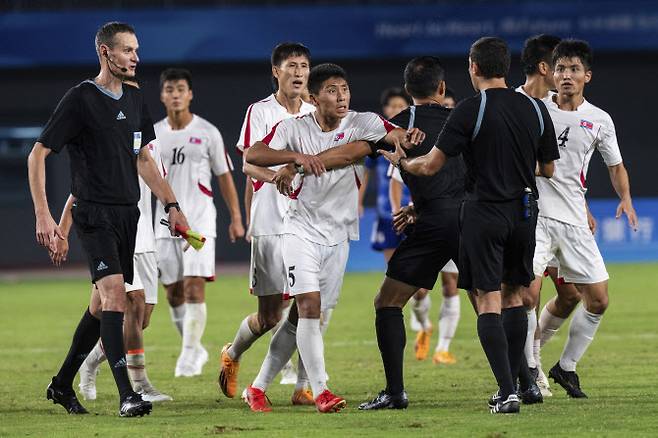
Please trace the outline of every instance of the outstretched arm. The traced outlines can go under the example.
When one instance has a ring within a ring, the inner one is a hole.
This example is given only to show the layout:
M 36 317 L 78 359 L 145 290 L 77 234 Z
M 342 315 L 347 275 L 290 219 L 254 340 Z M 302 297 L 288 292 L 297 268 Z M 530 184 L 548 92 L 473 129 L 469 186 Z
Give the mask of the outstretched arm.
M 323 173 L 325 169 L 321 162 L 316 156 L 303 154 L 297 152 L 286 150 L 276 150 L 271 148 L 263 142 L 260 141 L 253 144 L 245 153 L 245 161 L 249 164 L 262 167 L 268 167 L 278 165 L 284 165 L 294 163 L 317 176 Z
M 620 202 L 616 211 L 616 218 L 620 218 L 623 213 L 627 216 L 629 225 L 633 228 L 634 231 L 637 231 L 638 223 L 637 217 L 632 202 L 628 172 L 622 162 L 616 165 L 608 167 L 610 178 L 613 186 L 620 199 Z
M 436 147 L 434 147 L 425 155 L 409 159 L 403 149 L 398 145 L 395 152 L 390 152 L 381 150 L 380 153 L 390 162 L 395 166 L 404 171 L 411 174 L 421 176 L 430 176 L 435 174 L 442 168 L 446 161 L 447 157 L 444 152 Z

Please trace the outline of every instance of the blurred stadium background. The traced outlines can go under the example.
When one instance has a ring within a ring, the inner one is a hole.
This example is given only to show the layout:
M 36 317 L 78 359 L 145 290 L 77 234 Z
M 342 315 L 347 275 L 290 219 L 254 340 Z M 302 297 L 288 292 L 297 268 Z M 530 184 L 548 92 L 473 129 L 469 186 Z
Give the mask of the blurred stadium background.
M 543 32 L 589 40 L 595 50 L 594 77 L 585 94 L 589 100 L 609 112 L 614 119 L 641 226 L 638 233 L 630 233 L 624 221 L 614 220 L 615 197 L 603 162 L 597 156 L 592 162 L 588 180 L 588 197 L 599 224 L 597 238 L 607 261 L 628 262 L 658 260 L 658 237 L 654 229 L 658 219 L 658 190 L 654 170 L 658 155 L 654 133 L 658 90 L 655 73 L 658 69 L 658 3 L 654 1 L 560 1 L 544 2 L 518 1 L 324 1 L 204 0 L 96 0 L 86 1 L 6 0 L 0 3 L 0 203 L 2 212 L 0 271 L 48 266 L 47 253 L 34 242 L 34 219 L 26 175 L 26 156 L 54 107 L 67 89 L 99 71 L 92 37 L 100 24 L 114 19 L 134 24 L 141 46 L 138 72 L 154 121 L 165 116 L 159 100 L 158 75 L 167 66 L 184 66 L 193 72 L 195 98 L 191 109 L 218 126 L 237 169 L 233 174 L 241 195 L 245 183 L 234 147 L 247 106 L 270 93 L 269 52 L 277 42 L 288 40 L 301 41 L 312 50 L 314 64 L 328 60 L 343 65 L 350 76 L 353 109 L 379 111 L 379 95 L 385 87 L 401 85 L 404 65 L 412 56 L 428 54 L 441 57 L 447 69 L 447 82 L 460 99 L 473 94 L 466 69 L 468 46 L 478 37 L 489 34 L 504 37 L 515 52 L 508 84 L 515 87 L 524 81 L 517 57 L 526 37 Z M 58 217 L 69 190 L 68 158 L 65 153 L 48 160 L 48 195 L 53 216 Z M 373 211 L 366 211 L 361 242 L 353 245 L 349 270 L 376 270 L 384 267 L 381 257 L 368 249 Z M 245 242 L 230 246 L 225 235 L 225 211 L 220 203 L 217 261 L 221 263 L 247 263 L 249 252 Z M 83 256 L 74 236 L 69 262 L 82 267 Z M 365 204 L 373 207 L 375 186 L 371 185 Z

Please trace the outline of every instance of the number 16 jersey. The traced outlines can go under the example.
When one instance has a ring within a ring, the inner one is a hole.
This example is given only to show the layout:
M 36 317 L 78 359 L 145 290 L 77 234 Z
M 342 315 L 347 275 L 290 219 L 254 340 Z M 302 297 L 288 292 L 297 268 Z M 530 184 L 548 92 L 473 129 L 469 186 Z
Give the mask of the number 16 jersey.
M 154 127 L 159 144 L 162 160 L 167 169 L 166 179 L 172 188 L 191 228 L 207 237 L 216 237 L 216 213 L 211 186 L 212 174 L 219 176 L 234 169 L 232 163 L 225 149 L 222 137 L 219 131 L 214 125 L 197 115 L 193 115 L 192 121 L 182 129 L 173 131 L 166 118 L 156 123 Z M 168 229 L 159 224 L 160 218 L 167 218 L 162 205 L 159 201 L 156 212 L 156 238 L 170 237 Z

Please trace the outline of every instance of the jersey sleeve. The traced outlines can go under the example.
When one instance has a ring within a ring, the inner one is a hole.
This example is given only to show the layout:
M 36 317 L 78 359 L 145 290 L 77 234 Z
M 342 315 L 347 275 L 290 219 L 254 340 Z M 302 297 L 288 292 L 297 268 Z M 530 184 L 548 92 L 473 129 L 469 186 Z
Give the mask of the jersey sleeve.
M 141 127 L 140 127 L 142 135 L 142 147 L 147 145 L 156 138 L 153 121 L 149 112 L 147 104 L 145 102 L 142 104 L 141 117 Z
M 358 128 L 359 128 L 357 140 L 363 140 L 373 142 L 377 142 L 384 138 L 389 132 L 397 128 L 398 127 L 377 114 L 368 112 L 359 114 Z
M 218 129 L 213 127 L 210 133 L 209 154 L 213 173 L 218 176 L 233 170 L 233 164 L 225 148 L 222 136 Z
M 390 164 L 389 171 L 390 175 L 392 179 L 400 183 L 404 183 L 400 172 L 399 169 L 391 165 Z
M 543 133 L 539 140 L 537 155 L 537 161 L 541 163 L 547 163 L 560 158 L 559 149 L 557 144 L 557 140 L 553 123 L 549 113 L 543 101 L 535 99 L 540 110 L 543 121 L 544 129 Z
M 266 126 L 262 112 L 256 106 L 256 104 L 252 104 L 248 109 L 242 126 L 239 139 L 236 147 L 241 154 L 254 143 L 263 139 L 268 133 L 265 132 Z
M 290 149 L 290 134 L 292 130 L 287 122 L 293 121 L 296 119 L 288 119 L 274 125 L 272 129 L 262 140 L 267 146 L 273 149 L 278 150 Z
M 601 131 L 601 136 L 597 146 L 597 148 L 601 154 L 605 163 L 609 167 L 614 166 L 623 162 L 617 139 L 615 126 L 611 118 L 607 116 L 607 120 L 602 124 Z
M 162 177 L 165 178 L 167 174 L 167 169 L 165 165 L 161 155 L 159 142 L 157 138 L 148 143 L 148 147 Z
M 465 148 L 470 142 L 472 137 L 480 100 L 479 99 L 466 99 L 460 102 L 451 112 L 443 128 L 436 141 L 434 146 L 442 151 L 448 156 L 456 156 L 462 153 Z
M 37 141 L 55 152 L 61 151 L 65 145 L 69 143 L 80 133 L 84 122 L 82 117 L 81 102 L 77 88 L 72 88 L 63 96 L 47 123 Z

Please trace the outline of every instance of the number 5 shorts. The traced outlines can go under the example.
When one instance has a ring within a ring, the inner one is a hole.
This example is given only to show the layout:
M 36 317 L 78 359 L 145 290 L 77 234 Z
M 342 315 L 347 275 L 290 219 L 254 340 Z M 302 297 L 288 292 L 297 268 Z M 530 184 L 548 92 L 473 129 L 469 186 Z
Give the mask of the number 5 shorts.
M 158 266 L 160 273 L 160 281 L 165 285 L 172 284 L 183 280 L 184 277 L 194 276 L 195 277 L 203 277 L 208 281 L 214 281 L 215 277 L 215 238 L 208 237 L 203 247 L 198 251 L 190 247 L 186 251 L 182 251 L 187 243 L 183 238 L 160 238 L 156 240 L 156 254 Z
M 326 246 L 315 243 L 291 234 L 284 234 L 283 239 L 283 257 L 286 268 L 288 283 L 288 296 L 293 296 L 316 291 L 320 291 L 321 301 L 321 312 L 335 308 L 342 288 L 343 279 L 349 252 L 349 241 L 347 240 L 333 246 Z

